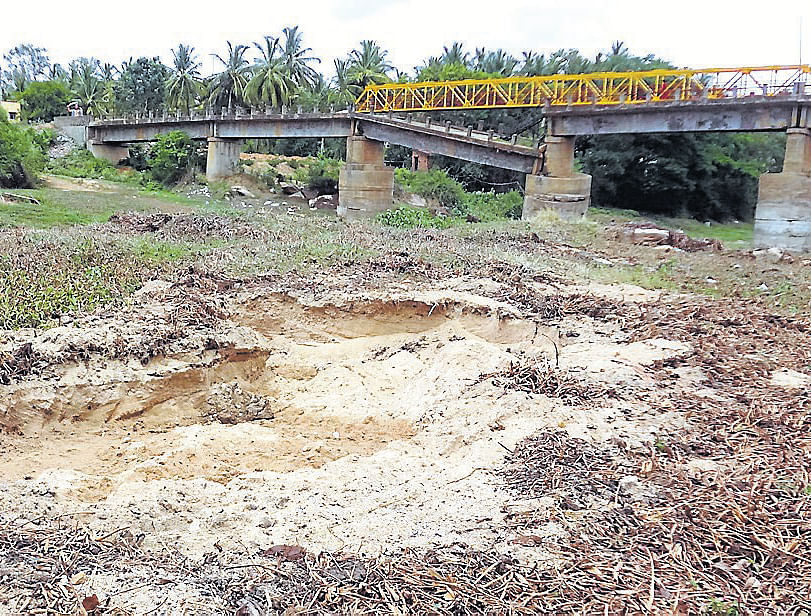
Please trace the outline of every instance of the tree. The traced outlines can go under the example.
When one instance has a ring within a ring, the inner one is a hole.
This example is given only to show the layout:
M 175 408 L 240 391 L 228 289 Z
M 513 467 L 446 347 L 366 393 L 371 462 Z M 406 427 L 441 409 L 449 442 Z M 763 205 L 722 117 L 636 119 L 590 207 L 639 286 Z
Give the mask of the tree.
M 350 60 L 334 59 L 335 76 L 332 81 L 332 88 L 330 96 L 330 103 L 340 107 L 346 107 L 354 102 L 360 92 L 360 88 L 350 81 Z
M 442 55 L 439 59 L 439 63 L 446 65 L 456 65 L 468 66 L 469 62 L 469 54 L 464 51 L 463 43 L 457 41 L 452 43 L 451 47 L 444 46 Z
M 170 185 L 179 181 L 196 167 L 198 160 L 196 148 L 189 135 L 181 131 L 173 131 L 163 135 L 159 135 L 148 156 L 149 174 L 156 181 L 165 185 Z
M 370 40 L 362 40 L 360 49 L 353 49 L 350 53 L 346 76 L 350 83 L 362 89 L 369 85 L 385 83 L 390 80 L 387 74 L 392 68 L 386 59 L 387 51 L 382 49 L 376 41 Z
M 81 57 L 72 61 L 70 65 L 70 85 L 74 95 L 74 102 L 78 104 L 84 112 L 93 115 L 101 115 L 110 108 L 112 101 L 111 94 L 100 77 L 100 70 L 101 64 L 99 60 L 94 58 Z
M 50 61 L 46 49 L 29 44 L 20 44 L 9 50 L 3 57 L 9 75 L 18 77 L 11 79 L 19 84 L 26 84 L 31 81 L 46 78 L 50 69 Z
M 21 94 L 22 106 L 26 119 L 30 121 L 36 121 L 51 122 L 56 115 L 65 115 L 67 103 L 71 100 L 71 92 L 63 83 L 56 81 L 31 82 Z
M 320 63 L 320 58 L 306 55 L 313 49 L 303 47 L 303 37 L 298 26 L 283 28 L 284 39 L 281 43 L 281 55 L 283 64 L 287 77 L 300 87 L 311 86 L 316 82 L 319 73 L 308 64 L 313 62 Z
M 229 109 L 236 105 L 244 104 L 245 89 L 250 79 L 250 68 L 249 63 L 245 56 L 248 46 L 240 44 L 233 46 L 231 42 L 227 40 L 228 50 L 227 60 L 215 54 L 216 59 L 222 64 L 223 70 L 212 77 L 209 83 L 208 100 L 211 105 L 217 108 L 225 107 Z
M 195 56 L 193 47 L 180 44 L 177 49 L 172 51 L 174 57 L 173 64 L 173 73 L 170 77 L 167 84 L 167 106 L 173 110 L 181 110 L 188 115 L 192 107 L 196 106 L 197 102 L 202 91 L 202 83 L 199 69 L 201 65 Z
M 288 72 L 288 68 L 282 55 L 278 39 L 266 35 L 263 46 L 255 42 L 256 47 L 260 52 L 260 57 L 256 62 L 253 69 L 253 75 L 244 90 L 246 100 L 254 104 L 265 104 L 278 108 L 289 103 L 293 95 L 296 84 Z
M 10 123 L 4 111 L 0 108 L 0 187 L 9 188 L 26 188 L 35 186 L 36 174 L 44 166 L 44 158 L 42 150 L 34 141 L 34 130 L 19 125 Z
M 134 61 L 125 62 L 120 77 L 115 87 L 115 97 L 116 105 L 121 111 L 145 113 L 152 112 L 161 112 L 164 108 L 166 84 L 169 71 L 160 61 L 158 57 L 152 58 L 141 57 Z

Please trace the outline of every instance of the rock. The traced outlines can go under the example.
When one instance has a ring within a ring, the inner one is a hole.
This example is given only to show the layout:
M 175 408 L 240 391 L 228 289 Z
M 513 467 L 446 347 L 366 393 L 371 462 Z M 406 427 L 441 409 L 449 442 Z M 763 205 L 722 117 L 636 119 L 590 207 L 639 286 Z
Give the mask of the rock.
M 299 191 L 303 194 L 306 199 L 313 199 L 319 196 L 319 194 L 317 190 L 309 187 L 305 187 Z
M 413 193 L 406 193 L 403 202 L 413 207 L 427 207 L 427 202 L 425 198 L 417 194 Z
M 301 192 L 301 187 L 293 183 L 285 182 L 279 182 L 279 186 L 283 193 L 287 195 L 294 195 Z
M 229 188 L 229 194 L 232 196 L 239 196 L 249 198 L 255 198 L 255 195 L 249 190 L 243 186 L 236 185 Z
M 323 209 L 328 210 L 337 209 L 338 202 L 336 195 L 322 195 L 310 200 L 309 202 L 310 208 L 317 209 Z
M 659 244 L 667 242 L 670 234 L 668 230 L 664 229 L 653 228 L 649 229 L 645 228 L 638 228 L 633 230 L 633 241 L 636 243 L 648 243 Z

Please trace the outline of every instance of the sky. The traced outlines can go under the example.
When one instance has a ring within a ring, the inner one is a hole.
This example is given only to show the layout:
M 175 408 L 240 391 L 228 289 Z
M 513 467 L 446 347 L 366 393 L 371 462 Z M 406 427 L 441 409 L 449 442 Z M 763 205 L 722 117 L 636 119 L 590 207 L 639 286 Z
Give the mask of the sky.
M 803 30 L 803 63 L 811 63 L 811 1 L 773 0 L 767 2 L 714 0 L 644 1 L 579 0 L 575 2 L 515 0 L 375 0 L 290 0 L 283 2 L 271 0 L 196 0 L 192 2 L 172 0 L 140 0 L 136 3 L 89 0 L 70 2 L 49 0 L 7 1 L 0 13 L 0 53 L 21 42 L 31 42 L 48 50 L 52 61 L 66 64 L 74 57 L 90 55 L 115 64 L 131 57 L 159 55 L 169 64 L 172 48 L 181 42 L 194 45 L 206 75 L 216 66 L 211 53 L 225 54 L 225 41 L 249 43 L 271 33 L 278 36 L 284 26 L 299 24 L 306 44 L 323 60 L 320 71 L 331 74 L 332 58 L 343 57 L 364 38 L 376 39 L 389 53 L 390 62 L 409 73 L 428 56 L 441 54 L 443 46 L 461 40 L 471 52 L 475 47 L 504 48 L 520 58 L 524 49 L 546 54 L 560 48 L 577 48 L 590 57 L 620 39 L 635 54 L 653 53 L 682 67 L 701 68 L 799 63 L 800 56 L 800 34 Z

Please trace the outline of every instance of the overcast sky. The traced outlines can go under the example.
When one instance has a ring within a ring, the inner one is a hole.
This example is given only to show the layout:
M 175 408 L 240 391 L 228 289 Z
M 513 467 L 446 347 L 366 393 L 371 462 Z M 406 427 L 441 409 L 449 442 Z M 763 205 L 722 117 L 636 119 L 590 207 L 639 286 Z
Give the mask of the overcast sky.
M 131 57 L 160 55 L 167 63 L 171 58 L 170 48 L 182 41 L 195 46 L 206 74 L 212 72 L 212 52 L 224 53 L 225 41 L 250 43 L 267 34 L 278 34 L 284 26 L 300 24 L 307 45 L 324 60 L 322 72 L 330 73 L 333 57 L 342 57 L 363 38 L 373 38 L 389 50 L 390 62 L 409 72 L 427 56 L 441 54 L 442 46 L 460 40 L 472 51 L 474 47 L 505 48 L 519 57 L 521 51 L 531 49 L 545 54 L 563 47 L 576 47 L 590 56 L 608 47 L 613 40 L 623 40 L 633 53 L 654 53 L 680 66 L 701 67 L 798 63 L 799 55 L 800 19 L 804 24 L 803 62 L 811 63 L 811 1 L 775 0 L 764 2 L 697 0 L 666 1 L 649 0 L 550 2 L 539 0 L 453 0 L 286 0 L 197 0 L 193 2 L 142 0 L 135 2 L 6 0 L 0 13 L 0 50 L 4 51 L 20 42 L 31 42 L 48 49 L 52 60 L 64 63 L 83 54 L 116 63 Z

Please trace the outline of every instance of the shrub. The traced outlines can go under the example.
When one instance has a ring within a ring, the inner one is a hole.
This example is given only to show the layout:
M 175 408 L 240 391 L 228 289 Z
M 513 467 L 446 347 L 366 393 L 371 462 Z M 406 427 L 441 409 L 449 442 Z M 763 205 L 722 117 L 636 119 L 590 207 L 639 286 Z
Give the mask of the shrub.
M 19 188 L 32 187 L 36 180 L 36 174 L 44 167 L 44 157 L 43 150 L 37 141 L 36 133 L 31 129 L 8 122 L 6 118 L 0 118 L 0 187 L 11 188 Z
M 463 199 L 465 212 L 484 222 L 488 222 L 501 219 L 521 219 L 523 204 L 523 197 L 517 190 L 504 193 L 486 192 L 466 193 Z
M 173 131 L 164 135 L 159 135 L 156 142 L 152 147 L 148 156 L 149 174 L 152 180 L 167 186 L 177 183 L 186 175 L 192 172 L 198 164 L 199 159 L 195 145 L 189 136 L 181 131 Z
M 317 191 L 319 195 L 326 194 L 336 194 L 338 187 L 338 181 L 341 164 L 340 160 L 323 157 L 319 157 L 311 162 L 308 167 L 299 167 L 294 174 L 294 179 L 303 182 L 309 187 Z
M 452 223 L 450 219 L 436 216 L 426 209 L 407 206 L 401 206 L 395 209 L 384 211 L 378 215 L 377 220 L 384 225 L 399 228 L 409 229 L 418 228 L 436 228 L 440 229 L 449 227 Z
M 395 174 L 395 179 L 400 186 L 425 198 L 437 201 L 440 205 L 453 210 L 455 214 L 463 214 L 467 213 L 464 208 L 464 198 L 465 192 L 461 184 L 449 176 L 442 170 L 434 170 L 415 172 L 405 169 L 396 169 Z
M 63 158 L 50 160 L 45 170 L 54 174 L 77 178 L 100 179 L 129 183 L 140 183 L 141 175 L 135 172 L 119 170 L 107 160 L 95 157 L 92 153 L 85 149 L 75 149 Z

